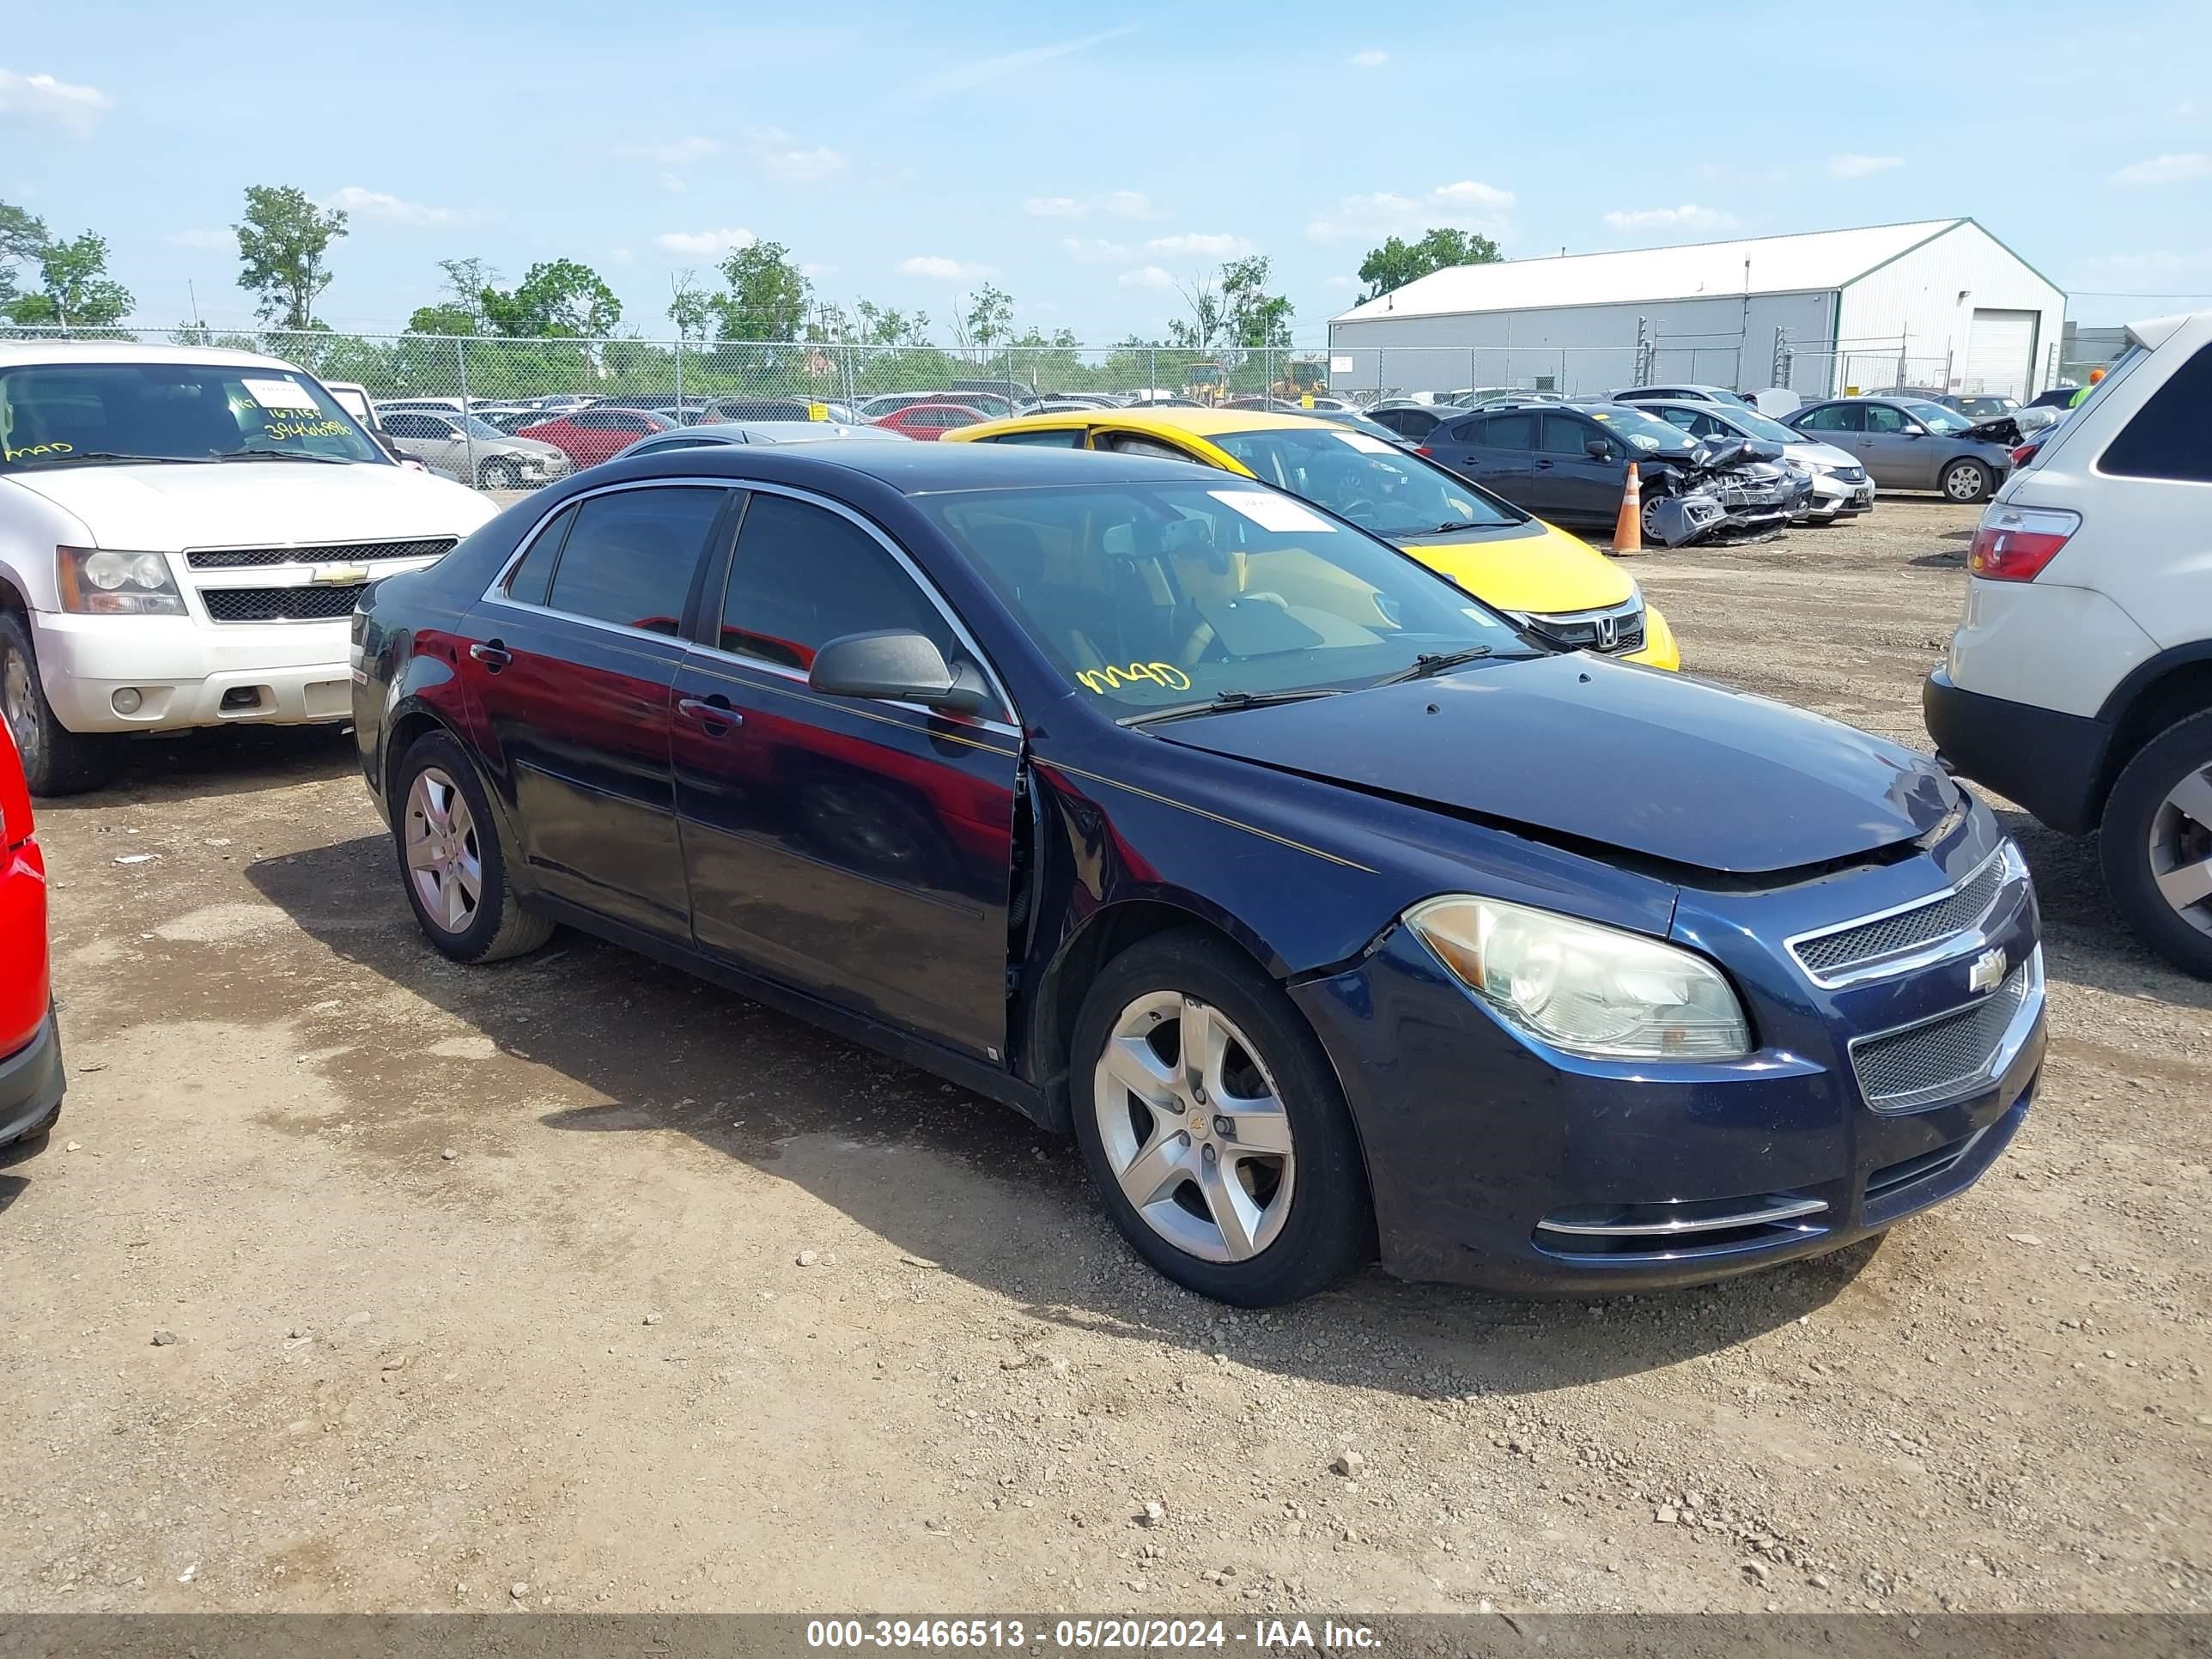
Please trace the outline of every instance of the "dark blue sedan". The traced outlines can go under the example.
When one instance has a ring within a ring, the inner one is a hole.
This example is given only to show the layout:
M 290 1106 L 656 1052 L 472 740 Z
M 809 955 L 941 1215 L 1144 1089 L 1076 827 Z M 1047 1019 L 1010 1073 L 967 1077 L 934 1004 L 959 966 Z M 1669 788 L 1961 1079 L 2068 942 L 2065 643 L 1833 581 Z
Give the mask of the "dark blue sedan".
M 1052 449 L 855 444 L 702 449 L 617 460 L 520 501 L 431 568 L 376 583 L 356 617 L 356 714 L 363 771 L 392 827 L 402 887 L 432 945 L 465 963 L 520 954 L 563 922 L 635 947 L 899 1056 L 1074 1135 L 1108 1212 L 1139 1255 L 1183 1285 L 1245 1305 L 1303 1297 L 1376 1254 L 1392 1272 L 1536 1292 L 1677 1286 L 1835 1248 L 1963 1190 L 1996 1159 L 2027 1113 L 2043 1050 L 2042 957 L 2028 873 L 1989 811 L 1920 756 L 1760 699 L 1544 643 L 1365 532 L 1264 486 L 1173 461 Z

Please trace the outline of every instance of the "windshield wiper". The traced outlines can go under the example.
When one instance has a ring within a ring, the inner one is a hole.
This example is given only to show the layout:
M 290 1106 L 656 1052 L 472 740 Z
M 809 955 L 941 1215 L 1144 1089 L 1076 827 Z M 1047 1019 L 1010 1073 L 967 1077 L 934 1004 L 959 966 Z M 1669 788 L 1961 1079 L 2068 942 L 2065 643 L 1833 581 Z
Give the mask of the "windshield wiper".
M 302 461 L 320 464 L 351 464 L 343 458 L 302 452 L 292 452 L 268 449 L 245 449 L 216 454 L 210 459 L 223 463 L 252 460 Z
M 1371 683 L 1371 687 L 1379 687 L 1426 678 L 1455 667 L 1493 655 L 1493 647 L 1479 645 L 1455 652 L 1419 653 L 1408 667 L 1381 678 Z
M 1239 690 L 1224 690 L 1206 702 L 1175 706 L 1124 717 L 1117 723 L 1126 726 L 1138 726 L 1197 716 L 1267 707 L 1339 695 L 1341 688 L 1309 688 L 1255 693 Z
M 52 462 L 72 464 L 89 462 L 109 464 L 205 464 L 200 458 L 142 454 L 115 452 L 77 452 L 52 458 Z M 47 464 L 42 458 L 39 464 Z

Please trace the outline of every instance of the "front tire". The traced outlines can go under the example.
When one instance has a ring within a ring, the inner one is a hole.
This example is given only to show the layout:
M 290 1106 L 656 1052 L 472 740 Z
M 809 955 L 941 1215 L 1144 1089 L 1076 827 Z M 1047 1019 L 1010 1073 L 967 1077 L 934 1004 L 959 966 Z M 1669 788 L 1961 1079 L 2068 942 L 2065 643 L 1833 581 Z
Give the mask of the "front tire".
M 479 964 L 526 954 L 546 943 L 554 923 L 522 908 L 507 879 L 508 857 L 491 804 L 469 755 L 451 736 L 438 732 L 425 735 L 407 750 L 400 765 L 394 837 L 403 886 L 423 933 L 434 948 L 455 961 Z
M 2176 966 L 2199 977 L 2212 978 L 2212 710 L 2180 720 L 2144 746 L 2123 769 L 2106 803 L 2098 836 L 2107 888 L 2117 907 L 2142 941 Z
M 44 692 L 27 621 L 20 612 L 0 612 L 0 708 L 20 755 L 31 793 L 43 797 L 64 796 L 95 789 L 109 781 L 115 768 L 117 740 L 110 735 L 72 732 L 60 724 Z
M 1312 1030 L 1282 990 L 1218 936 L 1193 927 L 1152 936 L 1109 963 L 1087 995 L 1077 1021 L 1070 1065 L 1074 1129 L 1089 1174 L 1116 1227 L 1146 1263 L 1185 1288 L 1236 1306 L 1264 1307 L 1291 1303 L 1327 1287 L 1373 1254 L 1374 1225 L 1358 1143 L 1334 1073 Z
M 1940 481 L 1940 487 L 1947 500 L 1962 503 L 1978 503 L 1986 501 L 1994 491 L 1994 479 L 1990 469 L 1978 461 L 1961 459 L 1946 466 Z
M 481 488 L 489 490 L 514 491 L 522 489 L 521 473 L 518 464 L 507 458 L 495 458 L 484 463 L 480 471 Z

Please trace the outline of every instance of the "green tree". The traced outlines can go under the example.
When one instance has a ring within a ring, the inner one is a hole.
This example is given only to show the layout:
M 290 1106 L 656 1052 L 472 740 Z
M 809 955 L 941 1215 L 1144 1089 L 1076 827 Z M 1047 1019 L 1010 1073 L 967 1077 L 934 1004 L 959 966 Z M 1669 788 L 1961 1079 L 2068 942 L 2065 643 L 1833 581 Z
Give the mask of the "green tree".
M 730 341 L 789 342 L 798 340 L 811 301 L 811 286 L 790 258 L 788 247 L 778 242 L 763 241 L 732 252 L 718 266 L 727 289 L 707 301 L 718 320 L 720 338 Z
M 1382 246 L 1370 250 L 1357 270 L 1360 280 L 1368 285 L 1358 299 L 1363 303 L 1435 271 L 1454 266 L 1498 262 L 1501 257 L 1495 242 L 1485 236 L 1452 228 L 1432 228 L 1411 245 L 1397 235 L 1389 236 Z
M 313 326 L 313 305 L 332 280 L 325 261 L 331 242 L 347 234 L 347 215 L 342 209 L 323 212 L 296 186 L 247 186 L 243 219 L 235 226 L 241 264 L 239 286 L 260 296 L 256 314 L 285 330 L 304 330 Z
M 477 310 L 464 304 L 448 301 L 416 308 L 410 316 L 405 331 L 416 334 L 447 336 L 469 336 L 481 332 L 482 316 Z
M 908 313 L 863 299 L 856 302 L 856 337 L 859 343 L 925 349 L 929 344 L 930 317 L 920 309 Z
M 0 201 L 0 308 L 10 306 L 19 298 L 18 273 L 23 267 L 37 263 L 50 238 L 43 221 L 19 206 Z
M 1220 295 L 1231 340 L 1244 348 L 1287 348 L 1291 343 L 1291 320 L 1294 309 L 1287 298 L 1265 292 L 1270 272 L 1270 259 L 1265 255 L 1256 255 L 1224 264 L 1220 274 Z
M 677 328 L 679 339 L 686 342 L 704 341 L 709 333 L 714 316 L 710 297 L 699 287 L 696 272 L 688 270 L 672 277 L 672 301 L 665 313 Z
M 966 300 L 964 311 L 955 313 L 954 329 L 958 346 L 980 362 L 989 355 L 995 345 L 1011 337 L 1013 304 L 1012 297 L 989 283 Z
M 99 327 L 114 325 L 128 315 L 135 302 L 129 290 L 106 276 L 107 246 L 103 237 L 88 230 L 68 242 L 48 240 L 36 252 L 40 271 L 40 290 L 15 300 L 9 311 L 16 323 L 56 325 L 65 327 Z
M 619 323 L 623 309 L 619 299 L 594 270 L 579 262 L 565 258 L 533 264 L 511 292 L 487 283 L 478 297 L 489 331 L 511 337 L 606 337 Z

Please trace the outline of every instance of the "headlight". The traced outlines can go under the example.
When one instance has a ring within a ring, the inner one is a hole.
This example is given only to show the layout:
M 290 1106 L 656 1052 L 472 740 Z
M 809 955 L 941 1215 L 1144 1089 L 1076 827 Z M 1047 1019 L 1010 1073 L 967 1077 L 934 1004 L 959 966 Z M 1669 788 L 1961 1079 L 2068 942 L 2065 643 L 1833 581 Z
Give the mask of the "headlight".
M 58 584 L 64 611 L 108 615 L 185 615 L 185 605 L 170 574 L 167 560 L 162 554 L 63 546 L 58 549 Z
M 1432 899 L 1407 913 L 1405 921 L 1455 977 L 1511 1024 L 1539 1041 L 1579 1055 L 1601 1058 L 1713 1060 L 1741 1058 L 1751 1051 L 1750 1032 L 1739 1001 L 1720 971 L 1706 960 L 1675 946 L 1528 907 L 1471 896 Z

